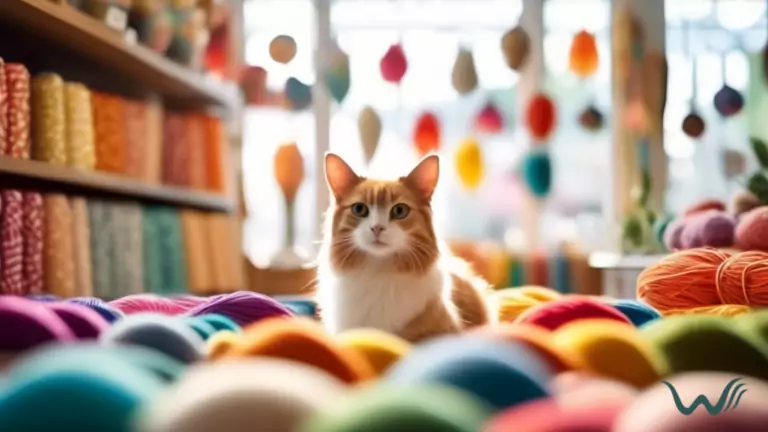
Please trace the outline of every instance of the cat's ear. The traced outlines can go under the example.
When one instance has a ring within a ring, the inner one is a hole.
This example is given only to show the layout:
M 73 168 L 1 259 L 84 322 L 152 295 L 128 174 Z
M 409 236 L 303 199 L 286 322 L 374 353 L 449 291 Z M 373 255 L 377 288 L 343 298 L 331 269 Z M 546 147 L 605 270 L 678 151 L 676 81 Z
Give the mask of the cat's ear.
M 339 156 L 333 153 L 325 153 L 325 174 L 327 183 L 334 197 L 338 200 L 347 195 L 361 180 L 361 179 L 347 163 Z
M 431 199 L 437 185 L 439 177 L 439 169 L 440 163 L 439 158 L 435 153 L 422 159 L 417 165 L 404 179 L 409 184 L 414 188 L 427 200 Z

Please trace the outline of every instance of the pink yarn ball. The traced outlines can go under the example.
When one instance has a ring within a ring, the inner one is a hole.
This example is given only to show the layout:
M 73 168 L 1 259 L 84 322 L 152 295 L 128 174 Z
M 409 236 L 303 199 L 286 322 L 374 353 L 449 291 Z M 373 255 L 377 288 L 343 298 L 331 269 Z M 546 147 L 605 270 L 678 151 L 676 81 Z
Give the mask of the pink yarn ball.
M 229 318 L 242 327 L 266 318 L 277 317 L 289 317 L 294 315 L 288 308 L 272 298 L 262 294 L 246 291 L 240 291 L 229 294 L 219 295 L 211 298 L 209 302 L 199 305 L 186 313 L 191 316 L 197 316 L 209 314 L 219 314 Z
M 768 251 L 768 207 L 758 207 L 742 215 L 736 228 L 735 239 L 736 247 L 742 250 L 755 250 Z
M 86 306 L 74 303 L 58 302 L 53 302 L 43 304 L 55 313 L 66 323 L 78 339 L 97 339 L 101 333 L 110 327 L 110 324 L 98 313 L 92 309 Z
M 717 210 L 708 210 L 692 215 L 687 218 L 680 236 L 680 242 L 683 249 L 688 249 L 700 247 L 729 247 L 733 245 L 735 232 L 735 218 L 728 214 Z
M 670 223 L 664 233 L 663 239 L 665 245 L 668 250 L 673 251 L 682 249 L 681 238 L 682 233 L 685 226 L 685 218 L 677 218 Z
M 108 303 L 127 315 L 139 313 L 155 313 L 172 316 L 181 314 L 195 307 L 183 302 L 176 302 L 171 299 L 165 298 L 152 294 L 137 294 L 123 297 Z

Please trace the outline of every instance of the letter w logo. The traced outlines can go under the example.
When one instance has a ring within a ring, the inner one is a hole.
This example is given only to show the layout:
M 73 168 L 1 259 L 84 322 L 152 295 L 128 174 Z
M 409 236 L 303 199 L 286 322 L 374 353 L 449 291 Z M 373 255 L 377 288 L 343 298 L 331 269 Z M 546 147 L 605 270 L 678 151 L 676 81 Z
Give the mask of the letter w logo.
M 696 397 L 692 403 L 687 407 L 684 405 L 676 389 L 670 382 L 662 381 L 669 389 L 672 395 L 676 407 L 680 413 L 686 416 L 690 415 L 702 404 L 707 412 L 712 416 L 734 409 L 738 406 L 742 397 L 747 391 L 745 383 L 740 383 L 736 385 L 743 378 L 736 378 L 729 382 L 722 391 L 716 404 L 712 404 L 705 395 L 702 394 Z

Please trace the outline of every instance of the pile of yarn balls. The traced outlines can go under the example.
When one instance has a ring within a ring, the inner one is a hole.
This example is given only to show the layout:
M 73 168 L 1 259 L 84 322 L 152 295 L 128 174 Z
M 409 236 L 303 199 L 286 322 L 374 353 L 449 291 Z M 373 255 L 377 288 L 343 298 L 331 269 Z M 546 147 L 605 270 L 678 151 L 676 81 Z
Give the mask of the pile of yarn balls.
M 356 329 L 332 336 L 312 317 L 295 313 L 308 305 L 287 305 L 254 293 L 236 293 L 212 298 L 132 296 L 108 303 L 95 299 L 75 299 L 0 297 L 0 352 L 8 354 L 0 387 L 0 431 L 177 432 L 384 432 L 407 431 L 442 432 L 502 432 L 585 431 L 648 432 L 717 430 L 764 431 L 768 418 L 763 402 L 768 399 L 768 311 L 730 317 L 680 315 L 663 318 L 653 309 L 637 301 L 560 294 L 540 286 L 499 291 L 503 322 L 413 345 L 397 337 L 374 329 Z M 702 408 L 687 416 L 678 412 L 665 381 L 673 384 L 683 398 L 705 393 L 714 403 L 725 385 L 736 377 L 749 390 L 732 409 L 713 417 Z

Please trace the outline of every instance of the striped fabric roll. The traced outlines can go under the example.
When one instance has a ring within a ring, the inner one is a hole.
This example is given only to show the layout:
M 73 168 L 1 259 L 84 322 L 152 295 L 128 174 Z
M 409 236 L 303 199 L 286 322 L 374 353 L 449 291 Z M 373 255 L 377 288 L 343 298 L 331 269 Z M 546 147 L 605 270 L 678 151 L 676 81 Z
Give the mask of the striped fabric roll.
M 141 209 L 138 204 L 130 203 L 111 203 L 108 208 L 111 214 L 113 241 L 113 250 L 111 267 L 112 271 L 113 297 L 142 293 L 144 283 L 143 279 L 142 244 L 142 231 Z
M 29 72 L 24 65 L 16 63 L 7 63 L 4 69 L 6 81 L 7 97 L 7 131 L 4 154 L 17 158 L 29 159 L 31 148 L 31 114 L 30 110 L 31 98 L 31 85 Z
M 163 251 L 161 233 L 160 209 L 153 206 L 148 206 L 143 208 L 142 215 L 142 232 L 144 287 L 146 291 L 150 292 L 159 293 L 163 291 Z
M 8 121 L 8 91 L 6 82 L 5 61 L 0 57 L 0 154 L 6 154 Z
M 25 295 L 24 272 L 24 224 L 23 195 L 20 190 L 2 190 L 2 218 L 1 222 L 2 240 L 2 272 L 1 291 L 6 294 Z
M 67 197 L 61 194 L 47 194 L 43 197 L 45 210 L 45 244 L 44 251 L 45 287 L 47 292 L 62 297 L 71 297 L 75 295 L 74 267 L 73 224 L 72 212 Z
M 185 122 L 187 121 L 187 117 L 183 115 L 170 113 L 166 115 L 164 119 L 164 139 L 163 144 L 164 148 L 163 159 L 163 179 L 165 183 L 181 186 L 188 186 L 190 182 L 189 174 L 189 152 L 186 147 L 188 137 Z
M 90 233 L 90 226 L 87 201 L 82 197 L 70 197 L 70 204 L 72 209 L 73 221 L 74 256 L 75 266 L 75 287 L 77 296 L 94 296 L 93 284 L 91 248 Z
M 97 200 L 89 200 L 87 204 L 90 227 L 92 282 L 94 295 L 101 298 L 111 298 L 112 294 L 112 288 L 111 269 L 110 265 L 113 246 L 113 237 L 111 232 L 109 219 L 111 215 L 108 211 L 106 202 Z
M 45 218 L 44 211 L 44 205 L 42 195 L 36 192 L 23 192 L 23 220 L 24 258 L 23 262 L 24 292 L 31 294 L 42 294 L 44 289 L 44 276 L 45 272 L 44 265 L 44 222 Z
M 66 110 L 64 84 L 60 75 L 52 73 L 44 73 L 32 79 L 32 95 L 31 104 L 33 120 L 32 124 L 33 148 L 33 155 L 36 160 L 57 164 L 67 164 Z

